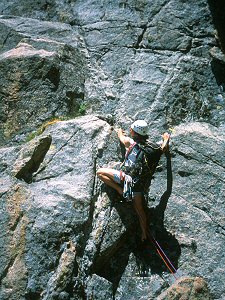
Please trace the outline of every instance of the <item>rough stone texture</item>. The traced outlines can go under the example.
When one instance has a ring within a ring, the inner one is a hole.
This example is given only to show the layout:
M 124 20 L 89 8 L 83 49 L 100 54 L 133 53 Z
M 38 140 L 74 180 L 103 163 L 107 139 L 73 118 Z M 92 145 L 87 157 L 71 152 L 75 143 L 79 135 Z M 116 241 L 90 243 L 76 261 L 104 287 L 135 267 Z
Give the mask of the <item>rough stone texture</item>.
M 32 181 L 32 174 L 38 170 L 40 165 L 43 161 L 46 154 L 49 149 L 52 140 L 51 136 L 43 136 L 43 137 L 39 139 L 33 140 L 29 143 L 25 145 L 25 147 L 20 150 L 19 156 L 15 163 L 13 167 L 12 173 L 16 178 L 25 180 L 26 182 L 31 183 Z
M 83 48 L 77 49 L 77 43 L 82 44 L 79 41 L 79 35 L 75 30 L 71 30 L 70 26 L 45 22 L 42 23 L 37 20 L 25 19 L 6 18 L 2 17 L 0 20 L 1 32 L 0 38 L 2 47 L 0 56 L 1 66 L 0 76 L 1 78 L 1 110 L 0 117 L 1 125 L 0 140 L 6 141 L 17 133 L 25 133 L 42 125 L 43 122 L 53 117 L 59 117 L 67 114 L 75 116 L 83 99 L 84 91 L 84 84 L 85 54 L 81 52 Z M 75 35 L 71 40 L 70 35 Z M 35 27 L 35 31 L 31 30 Z M 11 40 L 13 35 L 13 43 Z M 57 37 L 52 39 L 53 36 Z
M 202 300 L 200 299 L 210 300 L 212 299 L 209 292 L 206 282 L 201 278 L 195 277 L 197 278 L 184 278 L 180 279 L 177 283 L 172 286 L 164 293 L 157 298 L 159 300 L 173 300 L 177 299 L 190 300 Z
M 74 263 L 76 258 L 75 257 L 76 254 L 75 247 L 71 241 L 66 243 L 65 243 L 63 252 L 60 258 L 58 266 L 55 273 L 52 276 L 49 280 L 46 291 L 46 295 L 42 298 L 45 299 L 53 299 L 57 297 L 66 299 L 69 295 L 65 290 L 71 283 L 73 274 L 74 274 L 75 265 Z
M 146 300 L 173 295 L 171 299 L 183 299 L 190 286 L 203 283 L 198 277 L 204 278 L 203 290 L 208 286 L 211 299 L 221 300 L 225 299 L 225 257 L 224 178 L 225 79 L 224 30 L 223 1 L 143 0 L 75 0 L 31 1 L 3 0 L 0 4 L 0 53 L 0 226 L 0 300 L 51 300 L 56 299 L 82 300 L 87 299 Z M 121 126 L 128 131 L 130 122 L 143 117 L 150 125 L 151 137 L 157 141 L 164 130 L 172 132 L 171 154 L 172 158 L 172 175 L 170 157 L 162 157 L 152 184 L 146 209 L 152 229 L 158 241 L 178 270 L 177 277 L 182 277 L 175 288 L 170 286 L 174 280 L 150 243 L 144 247 L 140 243 L 140 229 L 136 215 L 131 204 L 116 201 L 116 193 L 101 184 L 96 177 L 96 169 L 103 166 L 117 166 L 122 159 L 124 150 L 119 143 L 114 129 Z M 174 294 L 174 290 L 181 291 L 182 295 Z M 195 299 L 203 297 L 199 291 Z

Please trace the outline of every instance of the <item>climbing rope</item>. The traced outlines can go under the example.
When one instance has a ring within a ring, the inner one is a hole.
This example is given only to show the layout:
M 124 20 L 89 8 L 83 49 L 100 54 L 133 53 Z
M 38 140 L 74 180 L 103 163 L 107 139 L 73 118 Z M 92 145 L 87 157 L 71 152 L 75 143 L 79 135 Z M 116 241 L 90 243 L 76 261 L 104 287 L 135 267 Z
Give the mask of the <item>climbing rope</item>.
M 175 274 L 177 273 L 177 269 L 174 266 L 171 261 L 165 253 L 162 248 L 157 241 L 150 231 L 148 232 L 148 236 L 151 241 L 155 247 L 157 252 L 167 267 L 170 272 L 171 272 L 175 279 L 176 281 L 178 278 Z
M 171 261 L 165 253 L 164 251 L 153 235 L 149 229 L 147 231 L 147 236 L 151 242 L 152 242 L 155 247 L 158 254 L 161 258 L 170 272 L 174 277 L 176 281 L 178 278 L 175 274 L 177 273 L 177 269 L 174 266 Z M 138 210 L 137 213 L 139 217 L 142 221 L 143 223 L 143 219 Z

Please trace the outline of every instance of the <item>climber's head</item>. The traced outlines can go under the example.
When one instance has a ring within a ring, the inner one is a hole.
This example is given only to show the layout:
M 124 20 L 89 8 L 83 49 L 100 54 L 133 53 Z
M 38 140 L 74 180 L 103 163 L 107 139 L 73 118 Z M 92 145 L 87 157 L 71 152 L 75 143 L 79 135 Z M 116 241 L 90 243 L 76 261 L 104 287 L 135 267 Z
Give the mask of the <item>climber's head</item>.
M 142 136 L 146 136 L 148 133 L 148 127 L 147 123 L 143 120 L 137 120 L 131 125 L 131 129 L 136 133 Z

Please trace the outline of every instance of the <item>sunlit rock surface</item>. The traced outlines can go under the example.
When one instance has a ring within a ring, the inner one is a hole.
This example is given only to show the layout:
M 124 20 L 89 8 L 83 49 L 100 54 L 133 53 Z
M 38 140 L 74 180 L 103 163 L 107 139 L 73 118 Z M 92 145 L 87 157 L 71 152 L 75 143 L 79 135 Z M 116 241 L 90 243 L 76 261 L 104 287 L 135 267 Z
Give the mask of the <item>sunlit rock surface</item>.
M 222 1 L 214 1 L 125 0 L 103 1 L 85 0 L 30 1 L 4 0 L 0 2 L 0 176 L 0 300 L 53 300 L 114 299 L 118 300 L 183 299 L 189 293 L 193 299 L 210 299 L 223 300 L 225 296 L 225 262 L 224 171 L 225 69 L 223 12 L 224 6 Z M 119 165 L 124 156 L 124 150 L 119 143 L 114 129 L 122 126 L 128 133 L 130 123 L 139 118 L 144 119 L 149 123 L 150 138 L 159 142 L 164 131 L 171 131 L 171 158 L 162 157 L 151 186 L 146 209 L 152 232 L 178 272 L 173 276 L 160 258 L 151 242 L 145 246 L 141 245 L 139 223 L 131 203 L 120 202 L 115 192 L 101 184 L 96 176 L 96 170 L 100 167 Z M 164 193 L 172 181 L 172 194 Z

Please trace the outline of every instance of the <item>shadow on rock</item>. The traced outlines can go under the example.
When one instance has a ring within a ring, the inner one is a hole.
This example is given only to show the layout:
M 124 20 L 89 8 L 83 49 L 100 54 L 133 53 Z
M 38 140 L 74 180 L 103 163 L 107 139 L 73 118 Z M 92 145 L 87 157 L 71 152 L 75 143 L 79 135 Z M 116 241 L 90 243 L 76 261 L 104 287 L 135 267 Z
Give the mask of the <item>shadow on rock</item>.
M 225 2 L 222 0 L 212 1 L 214 0 L 208 0 L 209 9 L 210 9 L 215 27 L 217 30 L 219 41 L 223 50 L 224 53 L 225 51 L 225 26 L 224 28 L 225 16 L 224 12 L 225 6 Z
M 172 268 L 170 265 L 170 271 L 157 252 L 155 247 L 153 243 L 149 242 L 144 245 L 141 250 L 138 248 L 135 254 L 140 260 L 140 268 L 142 268 L 142 274 L 144 275 L 150 271 L 152 275 L 155 273 L 160 275 L 163 272 L 169 271 L 167 272 L 174 271 L 173 266 L 176 270 L 178 267 L 178 260 L 181 253 L 181 249 L 179 244 L 175 237 L 169 232 L 167 230 L 164 225 L 164 215 L 167 205 L 170 196 L 172 191 L 172 174 L 171 159 L 170 155 L 167 155 L 167 189 L 161 197 L 159 203 L 156 207 L 152 208 L 147 208 L 148 218 L 152 224 L 149 224 L 150 233 L 157 242 L 163 251 L 172 263 Z
M 109 187 L 108 191 L 108 195 L 119 215 L 123 223 L 127 230 L 125 234 L 123 234 L 117 244 L 112 246 L 106 253 L 97 259 L 93 271 L 100 276 L 105 278 L 113 283 L 115 293 L 120 280 L 128 264 L 128 262 L 131 252 L 135 255 L 139 276 L 142 277 L 149 276 L 153 274 L 162 275 L 163 272 L 170 272 L 161 258 L 158 254 L 154 245 L 150 240 L 143 244 L 140 239 L 141 233 L 138 218 L 131 203 L 115 202 L 115 197 L 119 198 Z M 170 155 L 167 155 L 167 189 L 161 197 L 158 205 L 153 208 L 146 208 L 146 210 L 149 222 L 149 228 L 151 233 L 169 258 L 175 268 L 178 269 L 178 260 L 181 253 L 180 245 L 176 239 L 164 226 L 164 215 L 170 195 L 172 191 L 172 172 Z

